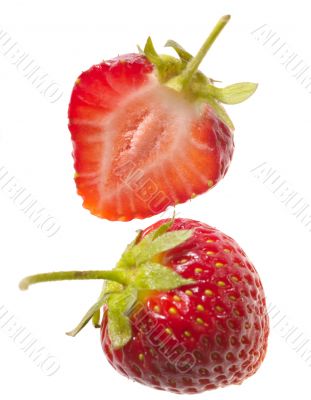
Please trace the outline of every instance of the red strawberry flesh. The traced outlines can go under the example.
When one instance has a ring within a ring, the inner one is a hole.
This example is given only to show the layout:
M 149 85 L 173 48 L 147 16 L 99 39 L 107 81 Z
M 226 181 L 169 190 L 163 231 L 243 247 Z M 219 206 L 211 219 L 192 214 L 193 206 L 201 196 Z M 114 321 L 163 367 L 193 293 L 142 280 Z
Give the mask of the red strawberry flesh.
M 205 104 L 195 105 L 173 90 L 159 83 L 150 62 L 142 55 L 128 54 L 100 64 L 81 74 L 77 81 L 72 94 L 69 110 L 69 126 L 74 144 L 74 155 L 78 193 L 82 196 L 84 206 L 97 216 L 112 220 L 130 220 L 134 218 L 145 218 L 161 212 L 169 206 L 184 202 L 193 196 L 204 192 L 217 183 L 225 174 L 231 160 L 233 149 L 233 138 L 230 129 L 216 117 L 211 108 Z

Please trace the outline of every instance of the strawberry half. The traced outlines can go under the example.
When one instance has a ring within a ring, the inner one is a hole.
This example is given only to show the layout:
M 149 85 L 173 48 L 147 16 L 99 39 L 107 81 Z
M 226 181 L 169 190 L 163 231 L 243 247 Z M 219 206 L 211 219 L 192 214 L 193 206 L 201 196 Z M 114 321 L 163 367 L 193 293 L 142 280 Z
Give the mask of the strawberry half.
M 26 278 L 21 282 L 21 288 L 26 289 L 30 284 L 45 281 L 68 279 L 107 279 L 97 303 L 92 306 L 79 325 L 69 334 L 73 336 L 79 332 L 91 318 L 96 325 L 101 327 L 102 347 L 111 365 L 122 374 L 135 381 L 152 387 L 177 393 L 196 393 L 242 382 L 257 371 L 266 355 L 269 327 L 264 291 L 258 273 L 241 248 L 233 239 L 214 228 L 200 222 L 187 219 L 161 220 L 139 234 L 127 248 L 113 271 L 71 271 L 37 275 Z M 99 310 L 103 306 L 104 312 L 101 325 Z
M 149 37 L 143 52 L 139 54 L 126 54 L 94 66 L 80 75 L 74 86 L 69 107 L 69 127 L 74 147 L 73 155 L 75 162 L 77 192 L 83 197 L 83 205 L 94 215 L 111 220 L 127 221 L 136 218 L 145 218 L 162 212 L 169 206 L 184 202 L 198 194 L 203 193 L 215 185 L 227 172 L 233 153 L 233 125 L 220 103 L 233 104 L 243 101 L 255 91 L 257 85 L 250 83 L 241 83 L 222 88 L 214 87 L 213 81 L 198 71 L 199 64 L 214 41 L 229 19 L 228 15 L 220 20 L 196 56 L 193 57 L 174 41 L 168 41 L 166 45 L 172 47 L 180 58 L 157 54 Z

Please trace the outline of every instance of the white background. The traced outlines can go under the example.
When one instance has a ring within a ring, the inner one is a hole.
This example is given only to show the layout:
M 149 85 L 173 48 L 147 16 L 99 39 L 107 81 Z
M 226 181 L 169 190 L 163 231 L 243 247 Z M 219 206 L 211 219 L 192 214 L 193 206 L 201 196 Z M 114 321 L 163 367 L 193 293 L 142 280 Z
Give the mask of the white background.
M 76 195 L 73 174 L 72 148 L 66 118 L 69 96 L 76 77 L 93 64 L 120 54 L 135 51 L 137 43 L 143 45 L 147 36 L 151 35 L 158 50 L 170 38 L 179 42 L 192 53 L 196 51 L 220 16 L 230 12 L 232 19 L 205 60 L 201 68 L 206 74 L 227 84 L 242 81 L 259 82 L 258 92 L 246 103 L 230 107 L 229 113 L 236 126 L 235 138 L 236 148 L 232 165 L 225 179 L 210 192 L 177 208 L 178 215 L 207 222 L 235 238 L 245 250 L 261 275 L 269 303 L 273 304 L 279 315 L 273 318 L 267 357 L 257 374 L 240 386 L 234 386 L 195 396 L 201 398 L 234 400 L 272 398 L 291 399 L 295 396 L 306 400 L 310 391 L 311 358 L 307 363 L 289 339 L 284 338 L 287 329 L 294 328 L 307 340 L 311 335 L 310 308 L 310 232 L 266 183 L 251 170 L 265 162 L 277 171 L 281 177 L 307 204 L 311 201 L 310 175 L 311 117 L 310 109 L 311 93 L 282 65 L 281 52 L 273 56 L 273 50 L 252 32 L 265 24 L 294 52 L 307 64 L 311 64 L 310 1 L 238 1 L 176 0 L 151 2 L 134 0 L 98 1 L 21 1 L 0 2 L 0 27 L 56 81 L 64 94 L 58 102 L 51 104 L 12 64 L 9 55 L 0 54 L 0 164 L 44 206 L 62 227 L 51 239 L 33 224 L 29 219 L 12 201 L 6 188 L 0 190 L 0 263 L 1 267 L 0 303 L 21 327 L 25 327 L 59 361 L 60 369 L 52 376 L 46 376 L 10 337 L 8 326 L 0 327 L 0 397 L 4 399 L 107 398 L 113 393 L 115 398 L 170 399 L 177 395 L 157 391 L 126 380 L 109 366 L 101 349 L 98 331 L 89 326 L 74 340 L 63 333 L 73 327 L 96 298 L 102 285 L 98 282 L 61 283 L 38 285 L 25 293 L 18 291 L 18 282 L 24 275 L 58 269 L 113 267 L 125 245 L 131 240 L 136 229 L 147 226 L 158 218 L 127 223 L 113 223 L 96 218 L 81 207 L 81 199 Z M 311 348 L 309 341 L 304 350 Z

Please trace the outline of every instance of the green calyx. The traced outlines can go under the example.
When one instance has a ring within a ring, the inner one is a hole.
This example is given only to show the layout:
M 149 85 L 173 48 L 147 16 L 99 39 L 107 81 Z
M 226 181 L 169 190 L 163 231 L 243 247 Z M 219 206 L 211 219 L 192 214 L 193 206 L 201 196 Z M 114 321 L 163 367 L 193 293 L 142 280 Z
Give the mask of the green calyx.
M 75 271 L 55 272 L 35 275 L 27 277 L 20 282 L 20 289 L 25 290 L 32 284 L 50 281 L 85 279 L 101 279 L 105 281 L 102 292 L 94 305 L 89 309 L 80 322 L 68 335 L 75 336 L 91 319 L 95 327 L 100 327 L 100 310 L 103 306 L 107 306 L 108 320 L 108 332 L 113 348 L 122 348 L 132 337 L 131 325 L 129 315 L 138 304 L 138 299 L 153 291 L 165 291 L 194 283 L 193 280 L 185 279 L 171 269 L 161 264 L 161 255 L 165 252 L 172 249 L 185 242 L 193 234 L 192 230 L 168 231 L 173 223 L 172 219 L 141 239 L 141 231 L 133 242 L 126 248 L 115 268 L 110 271 Z
M 221 104 L 237 104 L 244 101 L 252 95 L 257 90 L 257 84 L 248 82 L 244 82 L 235 84 L 222 88 L 214 86 L 215 81 L 207 77 L 197 69 L 210 48 L 218 36 L 230 19 L 228 15 L 220 19 L 198 52 L 194 57 L 175 41 L 169 40 L 165 46 L 173 48 L 179 58 L 168 55 L 159 55 L 156 51 L 150 37 L 149 37 L 143 50 L 139 49 L 154 66 L 159 80 L 163 84 L 172 89 L 182 94 L 191 101 L 199 103 L 207 103 L 214 111 L 217 116 L 232 130 L 234 130 L 234 126 L 230 118 Z

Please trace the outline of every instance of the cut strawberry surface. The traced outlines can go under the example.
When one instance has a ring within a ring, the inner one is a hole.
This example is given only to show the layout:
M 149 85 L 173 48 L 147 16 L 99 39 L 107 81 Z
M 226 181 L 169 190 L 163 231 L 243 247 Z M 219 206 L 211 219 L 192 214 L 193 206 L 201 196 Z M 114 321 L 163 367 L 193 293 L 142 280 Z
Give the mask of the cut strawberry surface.
M 75 177 L 78 193 L 83 197 L 83 205 L 93 214 L 106 219 L 127 221 L 136 218 L 145 218 L 164 211 L 168 206 L 184 202 L 196 195 L 203 193 L 215 185 L 225 175 L 231 160 L 234 148 L 231 121 L 218 102 L 239 102 L 250 96 L 255 89 L 253 84 L 237 84 L 239 87 L 215 88 L 210 80 L 197 70 L 199 64 L 211 44 L 212 34 L 194 59 L 189 53 L 180 53 L 180 46 L 172 41 L 170 45 L 182 56 L 180 60 L 170 56 L 159 56 L 155 51 L 149 37 L 143 54 L 127 54 L 94 66 L 81 74 L 74 87 L 69 108 L 69 127 L 74 145 Z
M 84 205 L 96 215 L 109 219 L 121 219 L 144 218 L 159 212 L 171 205 L 186 201 L 194 194 L 203 193 L 223 176 L 224 170 L 219 172 L 216 167 L 222 153 L 227 154 L 226 165 L 230 160 L 233 151 L 228 151 L 226 147 L 233 148 L 232 134 L 224 124 L 220 124 L 211 108 L 202 105 L 195 108 L 175 91 L 159 84 L 148 71 L 143 79 L 134 83 L 122 81 L 124 90 L 118 95 L 112 83 L 117 82 L 117 90 L 121 89 L 121 82 L 110 79 L 110 69 L 99 66 L 81 75 L 75 87 L 69 116 L 71 120 L 70 127 L 75 145 L 74 155 L 75 159 L 76 181 L 79 193 L 84 199 Z M 98 87 L 98 96 L 89 93 L 88 81 L 93 79 L 89 76 L 100 72 L 104 82 L 112 82 L 101 97 L 102 84 L 95 79 L 94 85 Z M 154 203 L 148 201 L 158 193 L 160 204 Z M 223 136 L 226 141 L 222 147 L 216 136 Z M 151 68 L 148 62 L 145 58 L 146 71 Z M 131 63 L 131 55 L 122 65 Z M 111 100 L 107 102 L 107 92 L 111 93 Z M 145 57 L 140 56 L 140 61 Z

